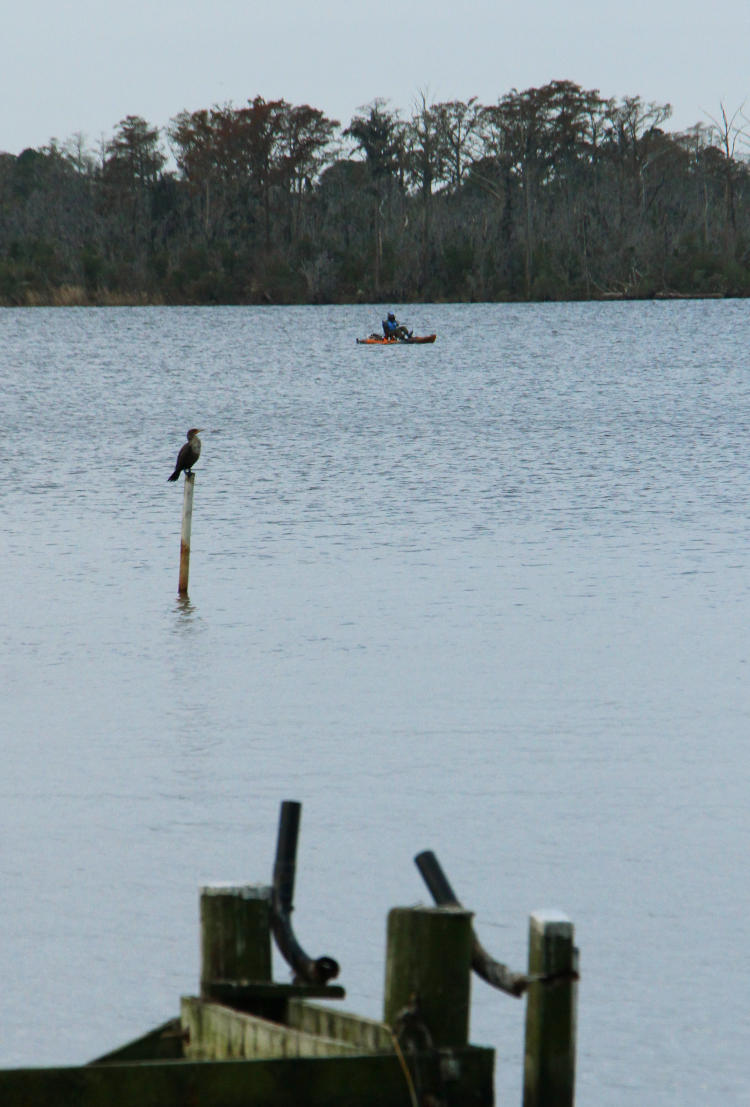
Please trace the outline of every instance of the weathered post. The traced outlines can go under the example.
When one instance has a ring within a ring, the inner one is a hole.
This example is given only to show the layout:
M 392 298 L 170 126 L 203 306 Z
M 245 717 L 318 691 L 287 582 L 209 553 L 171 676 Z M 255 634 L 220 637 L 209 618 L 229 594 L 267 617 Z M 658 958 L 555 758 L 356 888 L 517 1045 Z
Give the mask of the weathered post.
M 530 981 L 527 993 L 523 1107 L 572 1107 L 574 1100 L 578 952 L 574 944 L 574 927 L 566 916 L 557 912 L 536 912 L 530 917 L 528 966 Z
M 399 1024 L 411 1016 L 415 1031 L 424 1035 L 423 1048 L 449 1048 L 467 1046 L 469 1033 L 471 959 L 473 942 L 472 913 L 460 907 L 420 907 L 394 908 L 388 914 L 384 1016 L 384 1022 L 396 1031 Z
M 202 887 L 200 899 L 201 927 L 201 996 L 206 999 L 221 995 L 221 989 L 215 985 L 252 981 L 257 982 L 270 981 L 272 973 L 270 930 L 271 890 L 268 886 L 250 886 L 219 885 Z
M 178 591 L 180 595 L 186 595 L 188 588 L 193 499 L 193 494 L 195 478 L 194 474 L 186 471 L 184 477 L 184 489 L 181 540 L 179 578 Z

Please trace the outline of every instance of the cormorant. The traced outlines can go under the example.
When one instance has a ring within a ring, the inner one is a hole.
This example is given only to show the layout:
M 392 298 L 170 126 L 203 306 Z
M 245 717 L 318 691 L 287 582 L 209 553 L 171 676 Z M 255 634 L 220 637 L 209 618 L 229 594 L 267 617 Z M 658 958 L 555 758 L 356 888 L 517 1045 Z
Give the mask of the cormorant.
M 183 470 L 187 473 L 191 473 L 192 467 L 198 460 L 201 452 L 201 442 L 198 435 L 202 428 L 192 428 L 187 431 L 187 440 L 180 449 L 174 471 L 167 481 L 176 481 Z

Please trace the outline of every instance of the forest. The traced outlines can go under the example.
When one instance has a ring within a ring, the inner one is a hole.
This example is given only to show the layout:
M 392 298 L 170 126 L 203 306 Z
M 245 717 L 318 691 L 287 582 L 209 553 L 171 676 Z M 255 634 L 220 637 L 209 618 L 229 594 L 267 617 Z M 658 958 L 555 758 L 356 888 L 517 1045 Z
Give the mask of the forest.
M 408 117 L 377 98 L 345 125 L 315 108 L 257 96 L 240 107 L 226 104 L 176 115 L 164 129 L 130 114 L 93 151 L 81 134 L 18 154 L 0 153 L 0 304 L 203 304 L 500 301 L 750 295 L 750 171 L 746 158 L 746 117 L 724 109 L 682 133 L 667 130 L 671 106 L 645 102 L 639 96 L 607 99 L 568 80 L 504 94 L 491 106 L 473 99 L 433 103 L 420 93 Z

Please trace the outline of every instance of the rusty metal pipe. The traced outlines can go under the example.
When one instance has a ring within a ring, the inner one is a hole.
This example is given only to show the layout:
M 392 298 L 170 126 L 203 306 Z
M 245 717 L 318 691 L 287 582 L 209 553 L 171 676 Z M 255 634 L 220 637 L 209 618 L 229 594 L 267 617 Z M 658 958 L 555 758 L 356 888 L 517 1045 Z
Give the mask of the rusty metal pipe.
M 529 984 L 527 975 L 512 972 L 507 966 L 495 960 L 484 948 L 473 931 L 472 969 L 483 979 L 492 986 L 518 998 L 524 994 Z M 437 906 L 452 906 L 463 907 L 454 892 L 433 851 L 424 851 L 415 857 L 415 862 Z
M 332 958 L 326 955 L 313 960 L 301 947 L 293 931 L 291 920 L 296 869 L 296 856 L 301 808 L 301 803 L 294 801 L 282 801 L 280 813 L 276 855 L 273 872 L 271 923 L 273 935 L 280 953 L 295 972 L 295 979 L 311 984 L 321 985 L 338 976 L 340 965 Z

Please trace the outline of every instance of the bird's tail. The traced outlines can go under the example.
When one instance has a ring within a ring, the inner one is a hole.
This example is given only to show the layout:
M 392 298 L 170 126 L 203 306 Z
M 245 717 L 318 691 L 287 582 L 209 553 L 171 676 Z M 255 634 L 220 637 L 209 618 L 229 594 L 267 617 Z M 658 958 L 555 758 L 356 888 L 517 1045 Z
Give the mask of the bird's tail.
M 178 480 L 180 472 L 177 468 L 167 480 L 173 482 Z

